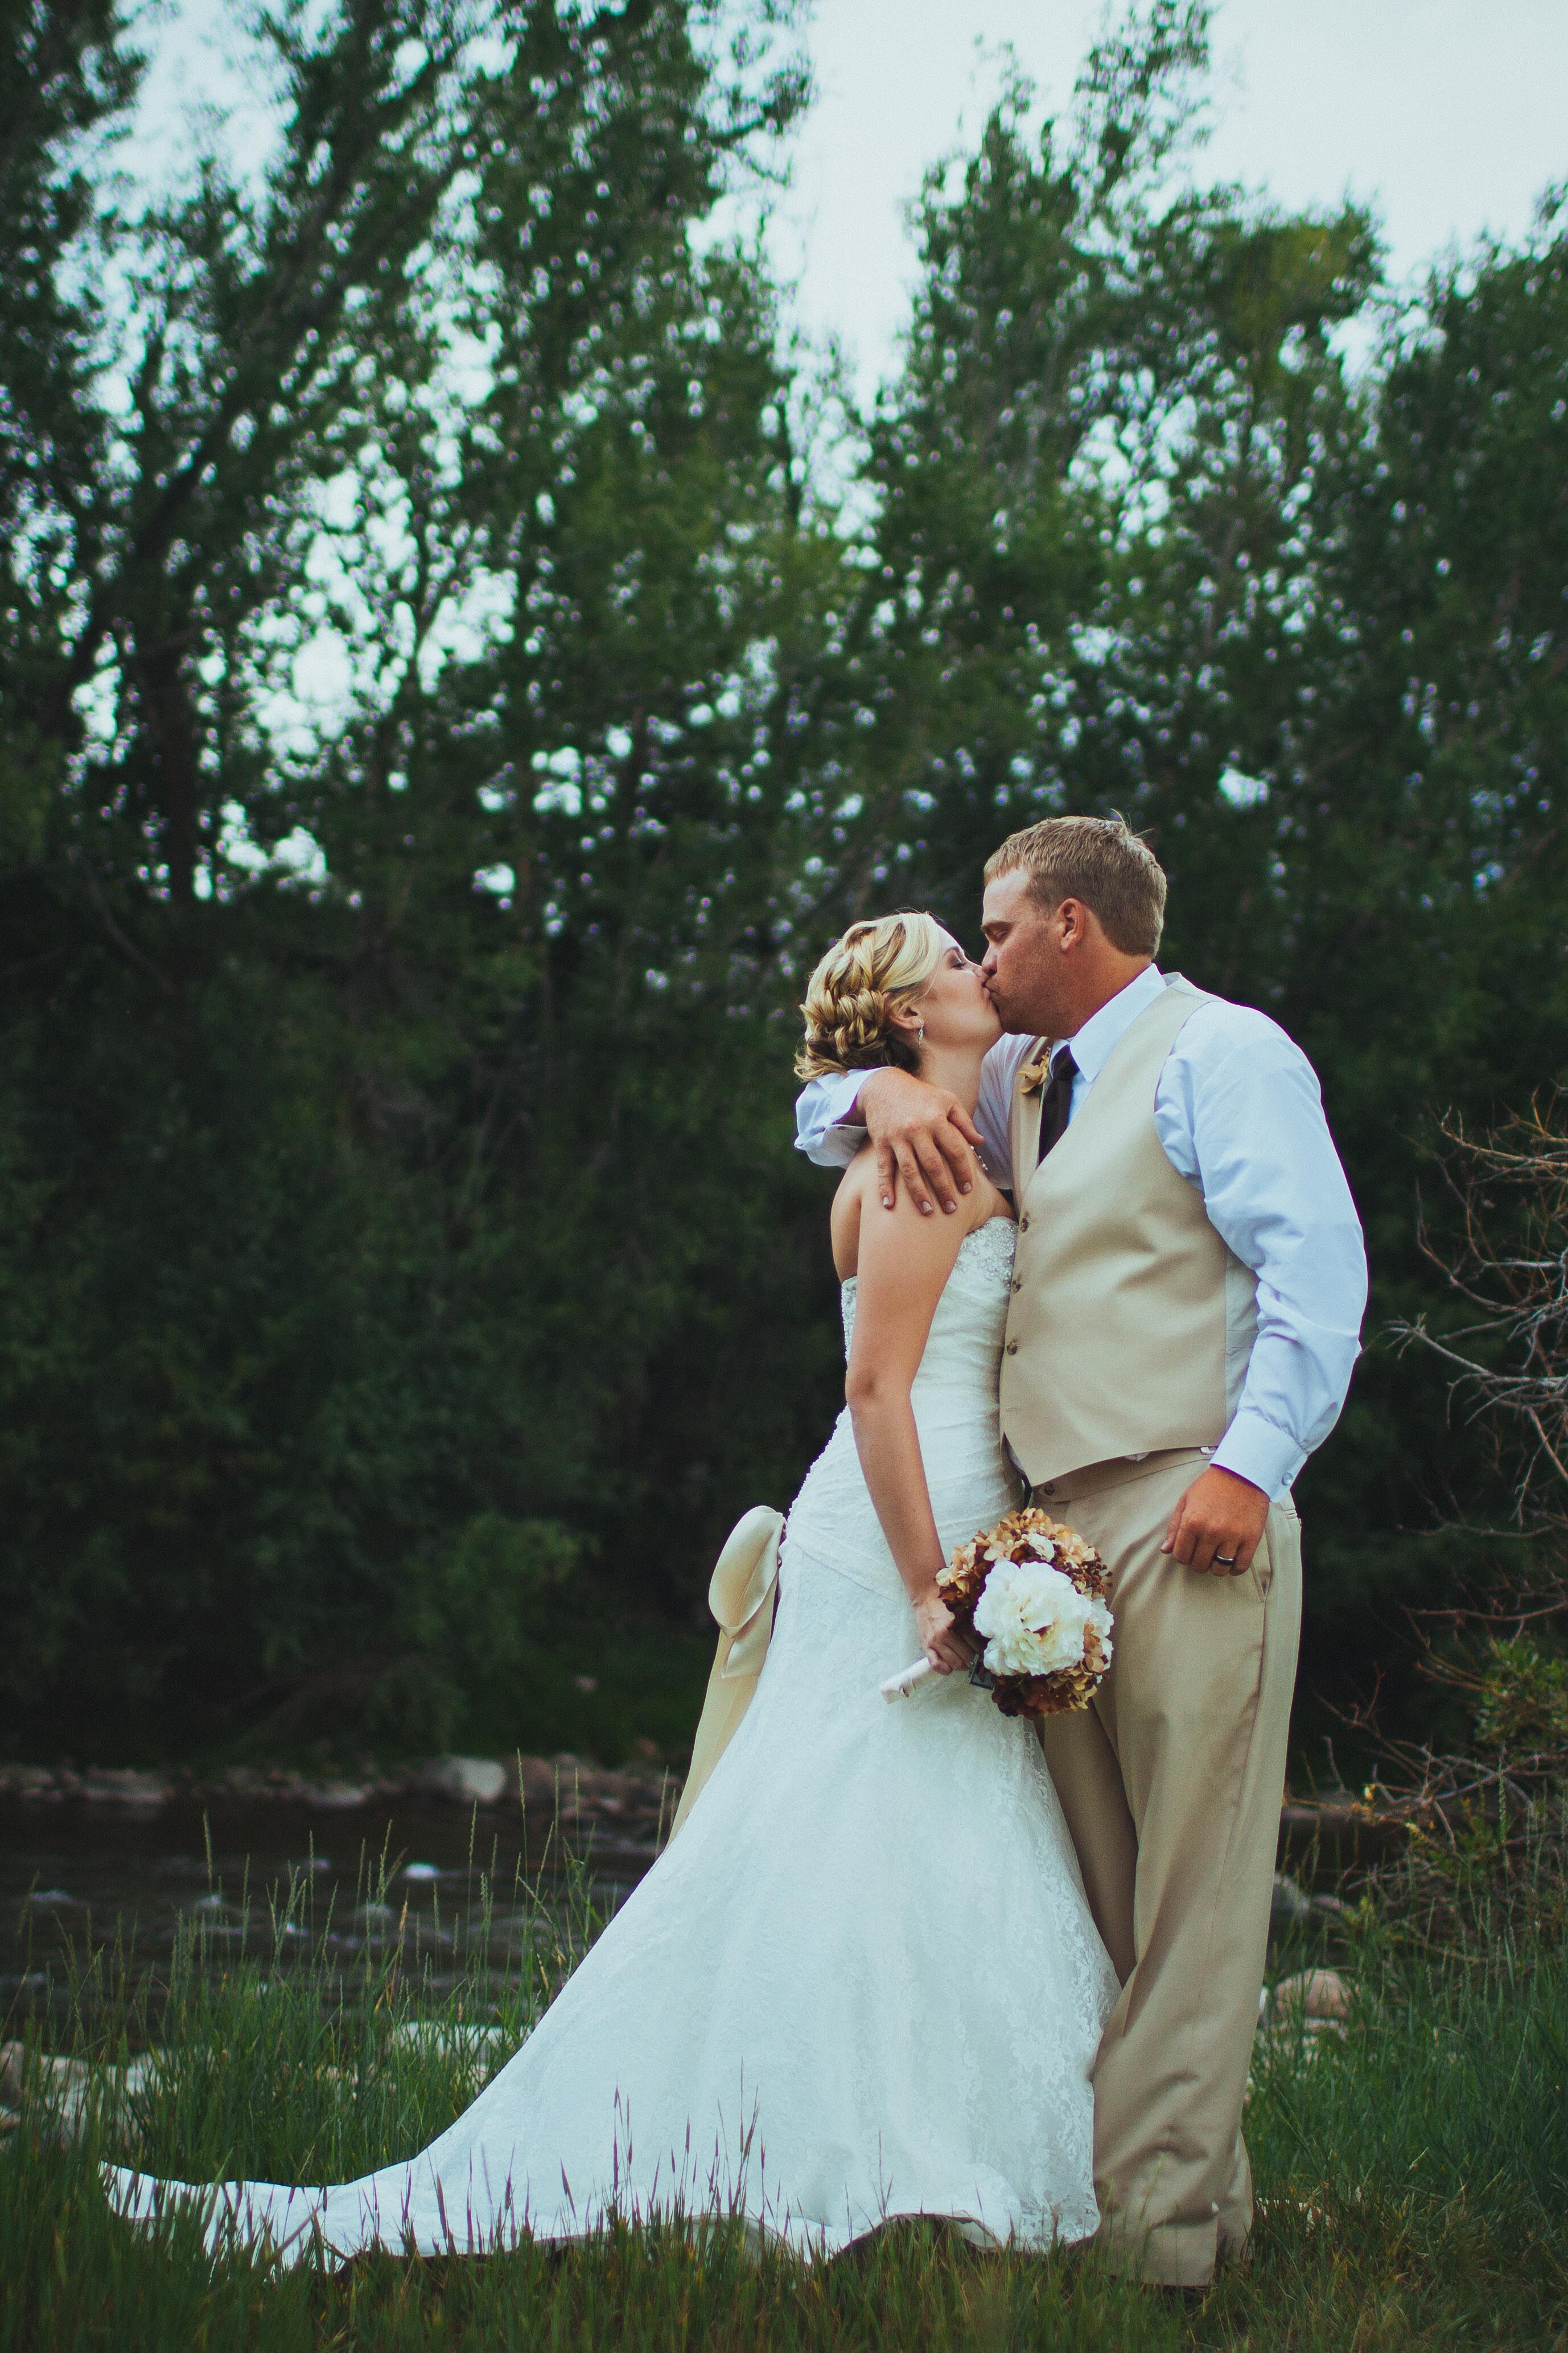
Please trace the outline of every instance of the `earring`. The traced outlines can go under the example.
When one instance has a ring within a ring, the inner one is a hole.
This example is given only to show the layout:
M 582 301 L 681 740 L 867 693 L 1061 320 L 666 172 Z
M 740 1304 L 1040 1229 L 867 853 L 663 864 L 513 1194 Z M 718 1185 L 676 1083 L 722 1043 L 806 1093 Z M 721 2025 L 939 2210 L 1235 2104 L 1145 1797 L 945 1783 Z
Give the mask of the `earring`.
M 916 1043 L 923 1043 L 925 1033 L 925 1026 L 922 1020 L 919 1026 L 916 1035 Z

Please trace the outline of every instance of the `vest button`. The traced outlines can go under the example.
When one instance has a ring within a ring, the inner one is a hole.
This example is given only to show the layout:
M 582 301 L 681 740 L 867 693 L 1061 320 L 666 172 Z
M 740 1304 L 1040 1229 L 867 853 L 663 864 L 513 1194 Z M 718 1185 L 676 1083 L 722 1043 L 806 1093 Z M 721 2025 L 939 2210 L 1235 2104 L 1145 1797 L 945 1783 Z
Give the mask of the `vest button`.
M 1018 1231 L 1022 1233 L 1028 1231 L 1030 1221 L 1029 1214 L 1026 1214 L 1019 1221 Z
M 1006 1343 L 1005 1354 L 1015 1355 L 1018 1352 L 1019 1343 L 1016 1338 Z
M 1014 1278 L 1011 1286 L 1013 1293 L 1019 1293 L 1023 1287 L 1022 1278 Z

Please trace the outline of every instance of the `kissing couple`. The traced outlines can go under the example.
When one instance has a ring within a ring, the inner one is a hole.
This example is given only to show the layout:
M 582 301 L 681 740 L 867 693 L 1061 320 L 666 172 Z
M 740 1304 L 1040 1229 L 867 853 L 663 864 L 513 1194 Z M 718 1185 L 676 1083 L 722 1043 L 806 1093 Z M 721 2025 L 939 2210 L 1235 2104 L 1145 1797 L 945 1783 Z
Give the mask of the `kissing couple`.
M 1338 1418 L 1356 1354 L 1366 1285 L 1361 1230 L 1309 1061 L 1269 1018 L 1157 969 L 1166 880 L 1150 849 L 1120 821 L 1058 817 L 1012 836 L 986 866 L 981 965 L 925 913 L 854 923 L 816 965 L 806 995 L 798 1142 L 815 1161 L 845 1167 L 829 1221 L 847 1346 L 847 1408 L 792 1506 L 780 1545 L 738 1530 L 745 1624 L 722 1641 L 677 1833 L 510 2062 L 447 2131 L 418 2155 L 346 2185 L 187 2185 L 112 2171 L 112 2202 L 145 2221 L 170 2197 L 202 2200 L 209 2242 L 265 2241 L 284 2259 L 345 2259 L 371 2246 L 437 2253 L 586 2235 L 616 2216 L 731 2214 L 811 2258 L 830 2255 L 894 2216 L 945 2217 L 979 2244 L 1094 2240 L 1112 2266 L 1166 2286 L 1198 2287 L 1247 2250 L 1253 2200 L 1240 2122 L 1265 1957 L 1300 1610 L 1300 1536 L 1291 1482 Z M 951 1552 L 1014 1508 L 1026 1493 L 1094 1545 L 1111 1572 L 1115 1658 L 1089 1706 L 1045 1722 L 1005 1717 L 967 1674 L 971 1651 L 936 1588 Z M 937 1672 L 904 1703 L 884 1706 L 877 1687 L 921 1651 Z

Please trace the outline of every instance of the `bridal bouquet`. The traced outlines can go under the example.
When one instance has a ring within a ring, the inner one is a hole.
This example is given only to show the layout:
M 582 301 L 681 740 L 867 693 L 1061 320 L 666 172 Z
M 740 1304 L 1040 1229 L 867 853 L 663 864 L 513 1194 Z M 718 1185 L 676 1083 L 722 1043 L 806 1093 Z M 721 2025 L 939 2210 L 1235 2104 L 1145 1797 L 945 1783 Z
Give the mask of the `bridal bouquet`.
M 1098 1552 L 1078 1533 L 1034 1506 L 1025 1506 L 957 1549 L 936 1583 L 957 1624 L 984 1644 L 971 1680 L 991 1687 L 1004 1715 L 1044 1716 L 1086 1705 L 1112 1662 L 1109 1572 Z M 930 1669 L 924 1659 L 880 1686 L 889 1699 L 907 1694 Z

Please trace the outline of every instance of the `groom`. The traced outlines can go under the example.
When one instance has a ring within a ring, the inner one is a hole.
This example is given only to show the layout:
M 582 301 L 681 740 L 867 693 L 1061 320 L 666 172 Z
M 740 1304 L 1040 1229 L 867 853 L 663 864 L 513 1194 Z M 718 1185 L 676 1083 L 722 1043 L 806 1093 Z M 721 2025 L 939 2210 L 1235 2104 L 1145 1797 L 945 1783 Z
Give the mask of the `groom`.
M 1097 1922 L 1123 1984 L 1096 2063 L 1096 2176 L 1110 2260 L 1154 2283 L 1196 2288 L 1246 2249 L 1253 2206 L 1240 2121 L 1266 1952 L 1300 1610 L 1300 1538 L 1290 1483 L 1339 1416 L 1355 1357 L 1367 1281 L 1360 1226 L 1307 1059 L 1269 1018 L 1157 971 L 1166 881 L 1151 850 L 1120 821 L 1059 817 L 1010 837 L 985 867 L 984 972 L 1006 1033 L 987 1059 L 974 1123 L 953 1097 L 895 1069 L 814 1082 L 798 1106 L 799 1146 L 825 1165 L 848 1158 L 868 1130 L 878 1151 L 884 1206 L 902 1181 L 926 1215 L 951 1211 L 973 1181 L 973 1149 L 1015 1194 L 1019 1232 L 1001 1383 L 1002 1430 L 1037 1504 L 1083 1532 L 1110 1566 L 1116 1628 L 1114 1663 L 1089 1710 L 1049 1719 L 1042 1736 Z

